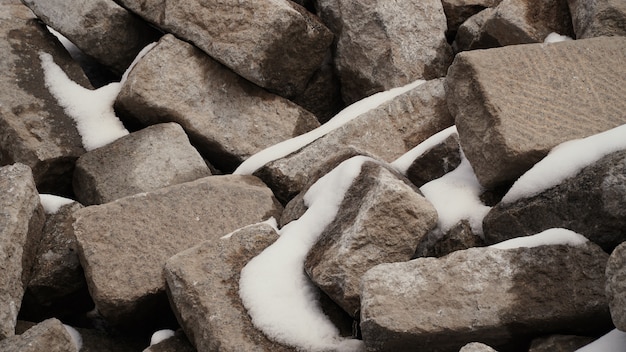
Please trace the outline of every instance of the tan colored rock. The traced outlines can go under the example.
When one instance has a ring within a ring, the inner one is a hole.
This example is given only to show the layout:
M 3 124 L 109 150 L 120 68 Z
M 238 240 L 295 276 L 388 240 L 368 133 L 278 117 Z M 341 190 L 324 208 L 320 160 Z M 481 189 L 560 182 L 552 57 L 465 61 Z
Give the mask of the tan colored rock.
M 498 5 L 503 0 L 442 0 L 443 9 L 446 15 L 447 21 L 448 33 L 456 33 L 458 28 L 468 19 L 471 17 L 487 8 L 492 8 Z
M 493 8 L 487 8 L 471 17 L 466 20 L 458 29 L 454 42 L 452 43 L 452 47 L 455 52 L 459 52 L 469 50 L 494 48 L 502 46 L 498 41 L 487 33 L 485 29 L 485 23 L 491 20 L 495 16 L 496 10 Z
M 571 14 L 574 30 L 577 39 L 589 38 L 603 36 L 626 36 L 626 2 L 619 0 L 567 0 Z
M 65 327 L 59 320 L 53 318 L 44 321 L 34 326 L 23 333 L 0 341 L 0 350 L 4 352 L 39 352 L 43 351 L 52 352 L 78 352 L 78 347 L 72 339 L 70 334 Z
M 621 64 L 626 58 L 626 38 L 615 37 L 570 41 L 551 44 L 534 44 L 459 53 L 445 80 L 449 110 L 455 117 L 462 148 L 473 167 L 478 179 L 483 186 L 490 188 L 513 181 L 543 157 L 555 146 L 565 141 L 584 137 L 610 129 L 626 123 L 626 101 L 618 98 L 626 94 L 626 86 L 614 83 L 626 79 L 626 66 Z

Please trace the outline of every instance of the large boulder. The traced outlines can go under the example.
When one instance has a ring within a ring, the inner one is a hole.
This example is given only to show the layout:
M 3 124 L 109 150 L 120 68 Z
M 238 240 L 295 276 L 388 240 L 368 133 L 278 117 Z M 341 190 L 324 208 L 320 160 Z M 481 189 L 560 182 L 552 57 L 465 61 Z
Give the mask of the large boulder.
M 199 1 L 173 2 L 158 0 L 116 0 L 124 6 L 160 28 L 192 43 L 212 57 L 255 84 L 286 97 L 292 97 L 303 91 L 309 79 L 322 62 L 333 38 L 332 33 L 314 16 L 302 7 L 288 0 L 269 0 L 242 2 L 237 0 L 217 1 Z
M 609 302 L 610 311 L 614 325 L 621 331 L 626 331 L 626 246 L 626 242 L 624 242 L 611 253 L 606 270 L 606 292 Z
M 89 86 L 89 82 L 80 68 L 52 35 L 39 23 L 28 8 L 17 1 L 13 1 L 0 4 L 0 36 L 5 39 L 0 42 L 0 71 L 4 73 L 0 79 L 0 95 L 2 102 L 0 106 L 0 166 L 20 162 L 31 167 L 38 189 L 43 192 L 53 192 L 57 194 L 71 194 L 71 177 L 75 161 L 84 151 L 80 136 L 72 120 L 47 89 L 44 80 L 44 74 L 39 54 L 43 52 L 53 55 L 55 62 L 75 81 L 85 86 Z
M 446 40 L 446 19 L 441 2 L 437 0 L 415 0 L 389 3 L 385 0 L 352 1 L 342 0 L 318 0 L 317 5 L 321 18 L 337 36 L 336 42 L 335 63 L 342 85 L 342 95 L 346 103 L 351 103 L 377 92 L 404 85 L 418 79 L 432 79 L 444 76 L 452 58 L 452 51 Z
M 611 154 L 584 168 L 580 172 L 557 185 L 534 196 L 522 198 L 512 202 L 501 202 L 491 209 L 483 221 L 484 236 L 487 243 L 491 244 L 515 237 L 534 234 L 550 228 L 566 228 L 581 234 L 596 243 L 609 252 L 626 239 L 626 211 L 623 205 L 626 198 L 626 151 L 620 151 Z
M 474 341 L 496 346 L 514 339 L 534 334 L 546 334 L 555 332 L 588 333 L 601 332 L 610 325 L 607 301 L 604 292 L 604 270 L 608 256 L 597 246 L 588 242 L 578 246 L 554 245 L 503 250 L 494 248 L 474 248 L 453 253 L 441 258 L 420 258 L 404 263 L 381 264 L 369 270 L 362 279 L 361 306 L 361 329 L 368 351 L 412 350 L 419 349 L 442 351 L 458 351 L 461 346 Z
M 0 167 L 0 253 L 3 253 L 0 257 L 0 290 L 0 340 L 13 335 L 25 288 L 31 276 L 31 271 L 45 218 L 30 168 L 22 164 L 15 164 L 10 166 Z
M 151 191 L 172 185 L 191 181 L 211 175 L 210 170 L 196 149 L 191 145 L 187 136 L 179 124 L 172 123 L 154 125 L 121 138 L 107 145 L 84 154 L 77 161 L 73 179 L 74 191 L 78 200 L 83 204 L 87 205 L 107 203 L 116 199 L 143 192 Z
M 568 0 L 568 3 L 572 19 L 574 31 L 577 39 L 589 38 L 603 36 L 626 36 L 626 2 L 619 0 L 595 0 L 591 1 L 585 0 Z
M 314 115 L 285 99 L 264 90 L 240 77 L 193 46 L 167 34 L 138 63 L 130 73 L 122 88 L 115 105 L 121 114 L 129 115 L 145 125 L 174 121 L 178 123 L 185 129 L 191 141 L 212 164 L 225 171 L 230 171 L 251 155 L 269 146 L 311 130 L 319 125 Z
M 626 37 L 607 37 L 548 44 L 517 45 L 501 48 L 463 52 L 457 55 L 446 79 L 446 88 L 449 110 L 454 115 L 463 151 L 472 165 L 478 179 L 483 186 L 490 188 L 513 181 L 543 157 L 555 146 L 565 141 L 595 134 L 626 123 L 626 100 L 616 98 L 626 94 L 626 86 L 613 83 L 626 77 L 626 66 L 621 64 L 626 58 Z
M 66 327 L 58 320 L 53 318 L 44 321 L 34 326 L 23 333 L 0 341 L 0 350 L 4 352 L 39 352 L 43 351 L 56 352 L 79 352 L 79 347 Z
M 306 257 L 304 268 L 311 280 L 352 316 L 357 316 L 360 308 L 360 298 L 359 285 L 362 275 L 377 264 L 410 260 L 419 242 L 437 223 L 437 213 L 435 209 L 407 179 L 377 163 L 365 162 L 361 167 L 361 171 L 347 191 L 339 210 L 334 219 L 324 230 Z
M 166 260 L 175 254 L 206 240 L 214 240 L 238 228 L 273 217 L 278 218 L 282 209 L 270 190 L 255 176 L 211 176 L 194 181 L 120 199 L 106 204 L 87 207 L 75 212 L 74 232 L 78 242 L 78 252 L 92 297 L 100 313 L 111 323 L 125 327 L 135 324 L 142 324 L 148 329 L 152 318 L 157 317 L 162 313 L 159 307 L 167 306 L 165 298 L 165 280 L 162 270 Z

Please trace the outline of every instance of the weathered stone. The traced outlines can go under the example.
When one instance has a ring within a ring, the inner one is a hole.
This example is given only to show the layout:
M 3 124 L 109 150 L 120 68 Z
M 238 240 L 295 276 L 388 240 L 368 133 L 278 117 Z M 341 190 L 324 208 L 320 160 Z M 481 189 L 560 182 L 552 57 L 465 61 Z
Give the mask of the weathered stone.
M 413 161 L 407 170 L 406 175 L 411 182 L 419 188 L 426 183 L 441 177 L 447 173 L 457 168 L 461 162 L 461 153 L 458 138 L 458 134 L 454 133 L 437 145 L 425 152 Z
M 146 23 L 111 0 L 86 1 L 82 0 L 71 1 L 53 0 L 22 0 L 42 21 L 65 36 L 85 53 L 121 75 L 144 46 L 158 39 L 161 34 Z
M 531 334 L 568 333 L 599 333 L 611 325 L 604 289 L 604 270 L 608 255 L 591 242 L 576 247 L 559 245 L 503 250 L 491 248 L 475 248 L 455 252 L 441 258 L 420 258 L 404 263 L 381 264 L 368 271 L 363 277 L 361 297 L 361 330 L 368 351 L 392 351 L 424 349 L 435 351 L 456 351 L 468 342 L 477 341 L 495 346 L 514 338 Z
M 22 334 L 13 336 L 0 341 L 0 350 L 4 352 L 39 352 L 43 351 L 54 352 L 78 352 L 78 348 L 73 341 L 71 336 L 63 324 L 58 319 L 49 319 L 40 323 L 29 329 Z
M 459 351 L 460 352 L 497 352 L 496 350 L 487 345 L 480 343 L 476 342 L 472 342 L 462 347 Z
M 614 324 L 619 330 L 626 331 L 626 251 L 626 242 L 624 242 L 611 253 L 606 270 L 606 293 L 609 301 L 609 305 L 612 318 Z
M 115 105 L 122 114 L 130 115 L 145 125 L 171 121 L 179 123 L 186 131 L 191 141 L 210 162 L 220 169 L 230 171 L 249 156 L 269 146 L 311 130 L 319 125 L 314 115 L 285 99 L 269 93 L 245 80 L 191 45 L 177 39 L 171 35 L 165 35 L 158 45 L 147 53 L 134 68 L 123 86 Z
M 206 240 L 213 240 L 243 226 L 265 220 L 271 216 L 278 218 L 282 208 L 269 189 L 258 178 L 251 176 L 230 176 L 210 176 L 202 179 L 120 199 L 103 205 L 91 206 L 75 212 L 74 230 L 79 246 L 79 255 L 91 294 L 97 308 L 104 317 L 113 324 L 126 326 L 138 322 L 143 325 L 149 324 L 151 315 L 160 314 L 153 306 L 165 303 L 165 281 L 162 270 L 165 261 L 173 255 Z
M 553 335 L 534 339 L 533 340 L 528 352 L 573 352 L 581 347 L 593 342 L 596 338 L 584 336 L 564 335 Z
M 446 79 L 446 89 L 450 111 L 455 117 L 461 145 L 481 184 L 488 188 L 514 180 L 547 154 L 553 147 L 565 141 L 595 134 L 626 123 L 626 100 L 617 98 L 626 95 L 626 86 L 614 83 L 626 80 L 626 66 L 621 64 L 626 58 L 626 38 L 621 37 L 601 38 L 561 42 L 547 45 L 543 44 L 518 45 L 495 49 L 464 52 L 457 55 Z
M 626 151 L 620 151 L 608 155 L 583 169 L 575 176 L 564 180 L 561 184 L 528 198 L 523 198 L 511 203 L 500 203 L 491 209 L 483 221 L 485 241 L 490 244 L 516 237 L 538 233 L 550 228 L 567 228 L 584 236 L 601 246 L 604 250 L 610 253 L 617 245 L 626 240 L 626 210 L 623 203 L 626 198 Z
M 321 64 L 333 38 L 332 34 L 317 18 L 300 6 L 288 0 L 270 0 L 243 2 L 237 0 L 169 2 L 160 0 L 117 0 L 117 2 L 159 27 L 185 40 L 193 43 L 199 48 L 243 77 L 260 86 L 286 97 L 293 97 L 302 91 L 312 74 Z
M 348 104 L 378 92 L 405 85 L 418 79 L 432 79 L 444 76 L 452 58 L 452 53 L 445 37 L 446 19 L 441 2 L 437 0 L 415 0 L 390 3 L 385 0 L 372 0 L 356 2 L 345 0 L 318 0 L 317 4 L 321 18 L 337 36 L 336 42 L 335 63 L 341 82 L 343 99 Z
M 481 237 L 473 233 L 470 223 L 466 220 L 462 220 L 458 224 L 454 226 L 443 235 L 439 232 L 434 231 L 428 234 L 419 244 L 415 253 L 414 258 L 421 257 L 442 257 L 455 251 L 468 249 L 470 248 L 483 246 L 484 242 Z
M 365 155 L 370 155 L 379 160 L 391 162 L 429 137 L 453 124 L 453 119 L 447 109 L 442 79 L 429 81 L 359 116 L 292 154 L 269 163 L 258 170 L 255 174 L 265 181 L 273 190 L 278 198 L 285 202 L 292 198 L 298 193 L 312 180 L 311 175 L 321 169 L 323 164 L 327 164 L 328 158 L 339 161 L 335 165 L 339 164 L 347 156 L 354 152 Z
M 142 339 L 141 344 L 135 341 L 131 341 L 125 336 L 121 336 L 118 334 L 113 334 L 94 329 L 91 329 L 75 328 L 80 333 L 83 343 L 80 352 L 135 352 L 141 349 L 146 343 Z
M 25 164 L 16 164 L 0 168 L 0 254 L 0 296 L 0 340 L 13 335 L 25 288 L 30 277 L 37 244 L 40 239 L 45 217 L 34 182 L 32 172 Z
M 105 146 L 83 154 L 77 161 L 74 176 L 74 191 L 78 200 L 85 205 L 106 203 L 129 195 L 156 190 L 168 186 L 191 181 L 211 175 L 210 170 L 196 149 L 190 144 L 189 140 L 180 125 L 172 123 L 154 125 L 121 138 Z
M 271 341 L 260 331 L 255 328 L 239 296 L 239 282 L 240 272 L 247 263 L 275 241 L 279 236 L 272 227 L 266 224 L 256 224 L 236 231 L 229 237 L 211 241 L 207 241 L 174 256 L 167 261 L 165 268 L 168 294 L 181 324 L 187 335 L 195 346 L 200 351 L 291 351 L 292 349 Z
M 626 3 L 621 0 L 595 0 L 591 1 L 583 0 L 568 0 L 568 3 L 572 19 L 574 31 L 577 39 L 589 38 L 603 36 L 626 36 Z
M 434 208 L 407 179 L 379 164 L 372 162 L 366 162 L 361 166 L 361 171 L 348 190 L 334 220 L 324 229 L 317 242 L 308 253 L 304 266 L 306 272 L 313 282 L 327 294 L 348 313 L 353 316 L 357 315 L 360 307 L 359 284 L 362 275 L 377 264 L 410 260 L 419 241 L 437 224 L 437 213 Z
M 191 344 L 185 335 L 181 330 L 177 330 L 175 335 L 160 342 L 150 346 L 142 351 L 144 352 L 195 352 L 196 350 Z
M 451 38 L 454 38 L 454 34 L 457 30 L 466 20 L 487 8 L 492 8 L 498 5 L 503 0 L 442 0 L 443 8 L 446 16 L 448 32 L 452 34 Z
M 494 8 L 487 8 L 466 20 L 458 29 L 455 39 L 452 45 L 454 52 L 458 52 L 479 49 L 485 49 L 499 47 L 501 46 L 498 41 L 487 33 L 485 29 L 485 23 L 495 16 L 496 12 Z
M 75 127 L 74 122 L 57 103 L 46 87 L 39 52 L 50 53 L 58 65 L 75 81 L 86 86 L 90 85 L 80 68 L 51 34 L 37 22 L 31 11 L 18 1 L 0 5 L 0 36 L 5 39 L 0 42 L 0 52 L 2 56 L 0 63 L 0 71 L 4 73 L 0 79 L 0 95 L 2 103 L 0 107 L 0 166 L 21 162 L 31 167 L 38 189 L 42 192 L 51 192 L 65 194 L 71 194 L 71 177 L 75 161 L 84 151 L 79 134 Z

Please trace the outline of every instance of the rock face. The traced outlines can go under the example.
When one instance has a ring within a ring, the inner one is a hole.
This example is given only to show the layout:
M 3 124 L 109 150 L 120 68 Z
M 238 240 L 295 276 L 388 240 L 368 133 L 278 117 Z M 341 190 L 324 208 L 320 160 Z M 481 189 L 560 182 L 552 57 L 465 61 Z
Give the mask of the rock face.
M 138 322 L 145 325 L 150 316 L 161 313 L 153 308 L 164 298 L 165 280 L 162 273 L 162 268 L 166 260 L 173 255 L 206 240 L 213 240 L 243 226 L 265 220 L 271 216 L 278 218 L 282 209 L 272 194 L 271 190 L 254 176 L 211 176 L 191 182 L 175 185 L 156 191 L 123 198 L 107 204 L 88 207 L 75 212 L 74 230 L 79 246 L 79 255 L 93 300 L 101 314 L 113 324 L 126 325 Z
M 165 269 L 168 293 L 180 323 L 198 351 L 293 351 L 291 349 L 273 342 L 266 338 L 264 334 L 253 326 L 249 316 L 239 297 L 239 282 L 240 272 L 247 263 L 277 239 L 278 235 L 271 226 L 264 224 L 256 224 L 236 231 L 228 238 L 205 242 L 178 254 L 168 260 Z
M 466 345 L 462 347 L 459 351 L 460 352 L 498 352 L 489 346 L 481 343 L 475 342 Z
M 567 0 L 571 14 L 574 30 L 577 39 L 589 38 L 603 36 L 626 36 L 626 3 L 620 0 L 597 0 L 593 1 L 577 0 Z
M 147 53 L 131 72 L 118 97 L 115 105 L 123 114 L 130 115 L 144 125 L 173 121 L 178 123 L 185 129 L 191 141 L 212 164 L 225 171 L 232 170 L 242 161 L 251 155 L 269 146 L 311 130 L 319 125 L 315 116 L 287 100 L 269 93 L 240 77 L 199 50 L 171 35 L 165 35 L 158 45 Z
M 626 331 L 626 290 L 624 286 L 626 282 L 626 241 L 616 248 L 610 256 L 606 270 L 606 293 L 609 301 L 609 305 L 612 318 L 614 324 L 620 331 Z
M 49 26 L 55 29 L 70 40 L 85 53 L 121 75 L 144 46 L 155 40 L 160 36 L 158 31 L 111 0 L 84 1 L 80 0 L 71 1 L 51 0 L 22 0 L 37 16 Z
M 321 64 L 333 38 L 332 34 L 317 18 L 300 6 L 287 0 L 268 0 L 249 2 L 243 2 L 235 0 L 221 1 L 187 1 L 183 3 L 157 0 L 117 0 L 124 6 L 160 28 L 194 44 L 199 48 L 243 77 L 260 86 L 286 97 L 292 97 L 303 91 L 307 82 L 314 72 Z
M 0 251 L 1 255 L 0 260 L 0 321 L 0 340 L 13 335 L 25 288 L 30 276 L 37 244 L 40 238 L 45 217 L 34 182 L 32 172 L 26 165 L 20 164 L 0 167 Z
M 596 245 L 589 243 L 576 247 L 559 245 L 503 250 L 488 248 L 475 248 L 455 252 L 439 259 L 421 258 L 405 263 L 381 264 L 368 271 L 362 279 L 361 329 L 368 351 L 382 351 L 425 348 L 440 351 L 456 351 L 468 342 L 479 341 L 494 346 L 525 334 L 559 332 L 585 333 L 590 330 L 606 328 L 608 316 L 607 303 L 604 293 L 604 269 L 608 256 Z
M 180 329 L 175 335 L 160 342 L 150 346 L 141 352 L 196 352 L 196 350 L 190 343 L 183 332 Z
M 503 0 L 442 0 L 443 7 L 447 20 L 448 31 L 452 34 L 456 33 L 458 28 L 469 18 L 487 8 L 491 8 L 496 6 Z
M 413 161 L 405 173 L 407 177 L 415 186 L 420 187 L 426 183 L 441 177 L 447 173 L 452 171 L 460 165 L 461 161 L 461 154 L 458 137 L 458 134 L 454 133 L 447 138 L 441 143 L 437 145 L 425 152 Z
M 459 28 L 454 41 L 452 47 L 455 52 L 459 52 L 468 50 L 494 48 L 501 46 L 497 39 L 489 35 L 485 29 L 485 23 L 491 20 L 495 16 L 496 10 L 493 8 L 487 8 L 466 20 Z
M 520 45 L 482 51 L 463 52 L 457 55 L 446 79 L 446 89 L 450 111 L 454 115 L 462 147 L 481 184 L 489 188 L 514 180 L 547 154 L 551 148 L 567 140 L 584 137 L 616 127 L 626 122 L 623 111 L 626 107 L 626 103 L 615 97 L 626 95 L 624 86 L 611 83 L 617 79 L 621 81 L 626 75 L 626 66 L 618 64 L 626 59 L 626 38 L 614 37 L 561 42 L 549 45 L 538 44 Z
M 14 336 L 0 341 L 0 350 L 7 352 L 38 352 L 42 351 L 57 352 L 78 352 L 78 348 L 73 341 L 71 336 L 63 324 L 58 319 L 48 319 L 36 325 L 20 335 Z
M 337 36 L 336 43 L 335 63 L 342 85 L 342 95 L 346 103 L 351 103 L 377 92 L 386 90 L 407 84 L 418 79 L 432 79 L 444 76 L 451 59 L 451 49 L 445 39 L 446 19 L 440 0 L 419 1 L 415 0 L 390 3 L 384 0 L 371 0 L 357 2 L 342 0 L 319 0 L 318 5 L 320 17 Z
M 0 70 L 4 73 L 0 79 L 0 93 L 2 104 L 0 104 L 0 166 L 20 162 L 31 167 L 37 185 L 41 192 L 53 192 L 59 194 L 71 194 L 71 177 L 75 160 L 84 152 L 79 135 L 72 120 L 57 103 L 44 84 L 44 76 L 39 55 L 40 51 L 53 55 L 55 62 L 75 81 L 88 87 L 88 82 L 77 63 L 73 62 L 68 54 L 50 33 L 37 22 L 30 10 L 17 1 L 0 4 L 0 35 L 3 39 L 0 43 L 0 51 L 2 55 L 0 62 Z
M 575 176 L 564 181 L 559 185 L 530 198 L 523 198 L 511 203 L 500 203 L 493 208 L 482 221 L 486 243 L 491 244 L 515 237 L 533 234 L 554 227 L 566 228 L 581 234 L 601 246 L 604 250 L 609 252 L 626 239 L 626 212 L 622 204 L 626 198 L 626 150 L 610 154 L 582 170 Z
M 84 154 L 77 160 L 73 181 L 74 191 L 79 201 L 86 205 L 107 203 L 116 199 L 143 192 L 151 191 L 168 186 L 191 181 L 211 175 L 210 170 L 196 149 L 192 147 L 184 131 L 178 124 L 172 123 L 154 125 L 121 138 L 107 145 Z
M 372 162 L 365 162 L 361 168 L 361 172 L 348 190 L 338 213 L 333 221 L 323 232 L 307 256 L 305 263 L 305 270 L 314 283 L 319 287 L 352 316 L 358 315 L 360 304 L 359 282 L 364 272 L 378 264 L 410 260 L 418 243 L 437 224 L 437 213 L 433 206 L 406 179 L 382 166 Z

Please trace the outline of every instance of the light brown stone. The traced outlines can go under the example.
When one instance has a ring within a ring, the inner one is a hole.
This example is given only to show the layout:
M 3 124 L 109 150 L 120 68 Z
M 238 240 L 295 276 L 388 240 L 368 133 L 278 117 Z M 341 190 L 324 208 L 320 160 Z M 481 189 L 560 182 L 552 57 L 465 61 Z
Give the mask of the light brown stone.
M 626 3 L 622 0 L 567 0 L 571 14 L 574 30 L 577 39 L 589 38 L 603 36 L 626 36 Z
M 34 326 L 23 333 L 0 341 L 0 350 L 4 352 L 39 352 L 43 351 L 52 352 L 78 352 L 78 347 L 65 327 L 59 320 L 53 318 L 44 321 Z

